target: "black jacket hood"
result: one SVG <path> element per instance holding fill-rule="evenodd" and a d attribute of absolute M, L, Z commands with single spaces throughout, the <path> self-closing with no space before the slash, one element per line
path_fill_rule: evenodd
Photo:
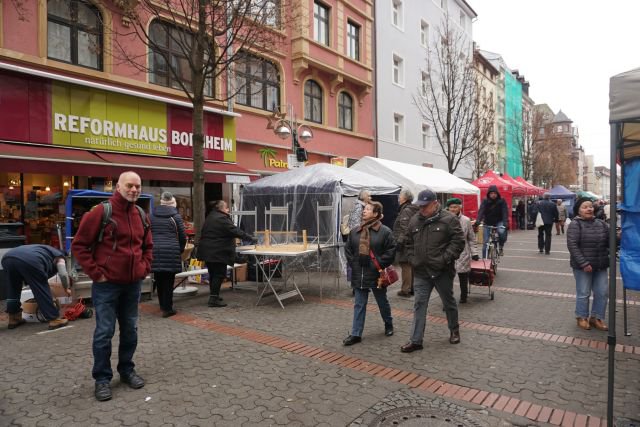
<path fill-rule="evenodd" d="M 497 195 L 497 199 L 500 199 L 501 197 L 501 196 L 496 185 L 490 185 L 488 189 L 487 196 L 485 197 L 489 198 L 489 194 L 492 192 L 495 192 Z"/>

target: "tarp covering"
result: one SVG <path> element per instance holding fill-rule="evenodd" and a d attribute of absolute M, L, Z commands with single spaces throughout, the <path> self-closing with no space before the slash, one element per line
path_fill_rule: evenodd
<path fill-rule="evenodd" d="M 526 194 L 527 190 L 526 186 L 510 176 L 509 174 L 505 173 L 503 173 L 501 177 L 502 179 L 507 181 L 511 183 L 512 185 L 512 192 L 513 196 L 522 196 Z"/>
<path fill-rule="evenodd" d="M 349 168 L 377 176 L 395 184 L 405 189 L 411 190 L 414 196 L 427 187 L 437 193 L 473 194 L 477 195 L 481 192 L 477 187 L 443 170 L 389 160 L 376 158 L 365 156 Z"/>
<path fill-rule="evenodd" d="M 265 211 L 273 207 L 288 207 L 288 226 L 285 222 L 286 216 L 272 216 L 270 225 L 272 231 L 298 231 L 307 230 L 307 235 L 316 237 L 318 225 L 321 232 L 318 237 L 321 242 L 327 242 L 339 235 L 339 227 L 342 211 L 342 197 L 353 197 L 358 195 L 361 190 L 367 189 L 375 198 L 391 194 L 397 208 L 397 194 L 400 190 L 399 186 L 373 175 L 347 168 L 323 163 L 296 169 L 263 178 L 243 187 L 241 195 L 241 210 L 245 211 L 257 209 L 258 230 L 265 230 Z M 317 204 L 321 206 L 329 206 L 333 208 L 331 214 L 320 214 L 320 225 L 317 220 Z M 242 226 L 249 232 L 253 232 L 253 221 L 243 221 Z"/>
<path fill-rule="evenodd" d="M 636 159 L 625 163 L 624 172 L 625 191 L 624 196 L 624 201 L 620 206 L 622 213 L 621 228 L 622 226 L 620 257 L 620 270 L 625 288 L 640 291 L 640 245 L 637 244 L 640 242 L 640 159 Z"/>

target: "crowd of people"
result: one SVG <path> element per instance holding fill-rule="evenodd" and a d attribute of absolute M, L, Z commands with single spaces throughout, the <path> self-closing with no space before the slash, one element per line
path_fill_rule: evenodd
<path fill-rule="evenodd" d="M 435 192 L 426 188 L 415 197 L 409 190 L 403 189 L 398 196 L 399 210 L 392 229 L 383 224 L 383 204 L 373 200 L 367 191 L 361 192 L 343 227 L 350 282 L 354 297 L 353 321 L 349 335 L 343 341 L 343 345 L 350 346 L 362 342 L 369 292 L 373 293 L 381 316 L 386 337 L 394 334 L 393 317 L 386 287 L 381 286 L 380 276 L 384 269 L 396 263 L 401 269 L 402 283 L 397 295 L 407 298 L 414 297 L 413 316 L 408 342 L 399 349 L 403 354 L 422 350 L 430 296 L 435 288 L 441 298 L 448 325 L 450 344 L 461 343 L 458 306 L 454 294 L 454 277 L 458 276 L 460 287 L 460 304 L 467 303 L 470 264 L 481 257 L 471 219 L 462 214 L 462 200 L 452 197 L 442 207 Z M 112 342 L 117 321 L 120 332 L 117 369 L 121 381 L 135 389 L 144 387 L 146 381 L 136 373 L 133 359 L 138 341 L 138 307 L 142 281 L 152 272 L 163 318 L 177 314 L 172 301 L 175 275 L 183 269 L 181 255 L 187 242 L 184 224 L 172 193 L 164 192 L 150 218 L 135 205 L 141 193 L 141 178 L 136 172 L 125 172 L 119 176 L 115 191 L 107 203 L 101 203 L 83 216 L 71 247 L 73 255 L 85 274 L 92 280 L 91 296 L 96 318 L 92 345 L 94 362 L 92 372 L 95 383 L 95 397 L 99 402 L 112 399 L 111 382 L 113 375 L 111 364 Z M 590 199 L 579 197 L 573 208 L 573 218 L 566 230 L 570 261 L 576 283 L 576 314 L 578 328 L 608 330 L 604 320 L 608 297 L 607 272 L 609 262 L 608 225 Z M 42 313 L 52 329 L 63 327 L 67 322 L 54 304 L 48 282 L 49 278 L 57 273 L 70 296 L 69 283 L 63 251 L 44 245 L 27 245 L 7 251 L 1 262 L 10 282 L 7 304 L 10 330 L 23 324 L 20 299 L 23 282 L 30 286 Z M 202 230 L 197 257 L 206 263 L 210 279 L 209 307 L 219 308 L 227 306 L 219 292 L 229 266 L 234 264 L 236 238 L 255 243 L 257 239 L 233 224 L 226 201 L 213 201 Z M 509 208 L 496 187 L 492 185 L 480 207 L 476 223 L 484 224 L 482 256 L 486 258 L 490 227 L 496 227 L 499 235 L 499 251 L 502 256 L 507 238 Z M 565 233 L 567 210 L 561 201 L 552 202 L 546 193 L 541 201 L 528 204 L 529 215 L 542 217 L 538 229 L 538 250 L 550 254 L 552 228 L 556 225 L 556 234 Z"/>

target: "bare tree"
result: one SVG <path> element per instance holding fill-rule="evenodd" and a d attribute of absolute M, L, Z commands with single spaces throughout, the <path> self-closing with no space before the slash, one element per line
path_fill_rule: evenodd
<path fill-rule="evenodd" d="M 559 184 L 566 186 L 572 184 L 575 179 L 571 161 L 571 143 L 567 138 L 550 135 L 550 136 L 536 141 L 533 153 L 533 180 L 536 185 L 547 187 L 552 187 Z"/>
<path fill-rule="evenodd" d="M 472 138 L 472 152 L 470 158 L 473 170 L 473 177 L 478 178 L 488 170 L 495 169 L 495 163 L 497 148 L 494 131 L 495 123 L 495 110 L 494 101 L 491 95 L 486 95 L 482 85 L 482 77 L 477 75 L 476 82 L 474 109 L 474 115 L 473 119 L 474 123 Z"/>
<path fill-rule="evenodd" d="M 418 93 L 412 97 L 424 121 L 434 130 L 435 136 L 446 159 L 449 173 L 454 173 L 462 161 L 466 161 L 474 152 L 474 123 L 476 100 L 476 81 L 472 58 L 472 47 L 471 42 L 464 33 L 455 29 L 449 20 L 446 16 L 441 25 L 436 46 L 426 48 L 426 63 L 425 78 Z"/>
<path fill-rule="evenodd" d="M 248 54 L 263 55 L 279 50 L 287 40 L 286 31 L 293 25 L 298 8 L 289 4 L 284 8 L 279 0 L 115 0 L 123 15 L 123 19 L 130 21 L 128 28 L 115 37 L 113 57 L 126 62 L 142 72 L 164 73 L 169 82 L 168 86 L 182 90 L 193 106 L 192 126 L 193 166 L 193 217 L 197 243 L 205 214 L 204 185 L 204 144 L 203 121 L 205 103 L 209 100 L 232 102 L 235 95 L 246 87 L 233 83 L 234 67 L 246 60 Z M 141 41 L 146 47 L 146 51 L 142 53 L 131 46 L 133 40 Z M 160 22 L 162 25 L 148 25 L 152 21 Z"/>
<path fill-rule="evenodd" d="M 520 159 L 522 170 L 522 175 L 525 180 L 530 180 L 533 166 L 534 142 L 532 131 L 532 120 L 527 116 L 523 110 L 520 125 L 518 130 L 518 120 L 514 117 L 506 119 L 512 127 L 512 128 L 517 130 L 514 133 L 514 143 L 520 155 Z"/>

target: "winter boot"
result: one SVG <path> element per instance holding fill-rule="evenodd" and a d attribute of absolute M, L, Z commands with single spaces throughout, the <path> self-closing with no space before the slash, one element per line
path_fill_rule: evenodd
<path fill-rule="evenodd" d="M 225 307 L 228 305 L 227 304 L 220 300 L 218 296 L 216 295 L 211 295 L 209 296 L 208 305 L 210 307 Z"/>
<path fill-rule="evenodd" d="M 14 313 L 9 313 L 8 329 L 13 329 L 27 322 L 22 318 L 22 310 L 18 311 L 20 312 Z"/>

